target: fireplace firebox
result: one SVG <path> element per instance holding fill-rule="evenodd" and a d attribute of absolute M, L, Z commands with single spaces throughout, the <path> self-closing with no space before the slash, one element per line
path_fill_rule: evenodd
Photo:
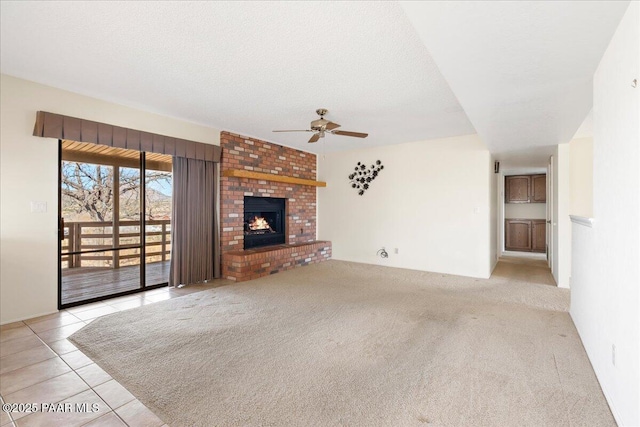
<path fill-rule="evenodd" d="M 248 249 L 285 243 L 285 198 L 255 197 L 244 196 L 244 249 Z"/>

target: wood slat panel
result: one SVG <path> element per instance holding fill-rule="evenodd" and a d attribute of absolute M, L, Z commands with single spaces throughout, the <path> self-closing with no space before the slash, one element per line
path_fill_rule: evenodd
<path fill-rule="evenodd" d="M 62 147 L 62 158 L 66 161 L 71 161 L 125 167 L 138 168 L 140 151 L 132 150 L 88 143 L 81 143 L 69 140 L 63 140 Z M 172 156 L 164 154 L 146 152 L 147 166 L 147 170 L 155 170 L 172 172 Z"/>

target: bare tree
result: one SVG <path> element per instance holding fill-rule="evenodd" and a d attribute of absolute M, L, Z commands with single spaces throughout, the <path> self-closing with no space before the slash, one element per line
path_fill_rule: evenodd
<path fill-rule="evenodd" d="M 74 162 L 63 162 L 62 173 L 62 195 L 65 200 L 64 206 L 66 210 L 79 214 L 87 212 L 94 221 L 105 221 L 111 219 L 113 200 L 113 167 Z"/>
<path fill-rule="evenodd" d="M 114 167 L 78 162 L 70 162 L 64 161 L 62 168 L 62 190 L 64 214 L 68 216 L 74 214 L 78 215 L 87 214 L 94 221 L 109 221 L 113 219 L 114 197 L 113 191 L 114 177 Z M 128 168 L 119 168 L 119 172 L 120 200 L 120 218 L 125 219 L 135 220 L 140 218 L 140 174 L 138 169 Z M 154 171 L 147 171 L 145 178 L 147 186 L 146 196 L 147 216 L 152 219 L 156 217 L 166 217 L 170 211 L 170 198 L 155 188 L 169 188 L 171 184 L 171 176 L 170 172 Z"/>

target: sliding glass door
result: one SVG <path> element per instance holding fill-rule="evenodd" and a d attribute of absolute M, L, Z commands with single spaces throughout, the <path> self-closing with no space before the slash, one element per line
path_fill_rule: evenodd
<path fill-rule="evenodd" d="M 134 292 L 167 284 L 171 218 L 171 156 L 146 153 L 65 140 L 60 142 L 60 243 L 59 304 L 61 308 Z"/>
<path fill-rule="evenodd" d="M 151 160 L 159 155 L 149 154 L 145 162 L 145 195 L 144 206 L 145 216 L 144 220 L 145 224 L 144 230 L 145 240 L 145 264 L 146 268 L 145 281 L 145 286 L 153 286 L 163 283 L 168 283 L 169 277 L 172 199 L 172 171 L 162 170 L 162 165 Z"/>

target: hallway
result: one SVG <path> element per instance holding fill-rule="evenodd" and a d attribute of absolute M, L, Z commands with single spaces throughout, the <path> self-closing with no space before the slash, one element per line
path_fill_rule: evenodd
<path fill-rule="evenodd" d="M 505 256 L 501 256 L 492 274 L 491 278 L 502 278 L 544 285 L 557 286 L 545 259 L 525 257 Z"/>

